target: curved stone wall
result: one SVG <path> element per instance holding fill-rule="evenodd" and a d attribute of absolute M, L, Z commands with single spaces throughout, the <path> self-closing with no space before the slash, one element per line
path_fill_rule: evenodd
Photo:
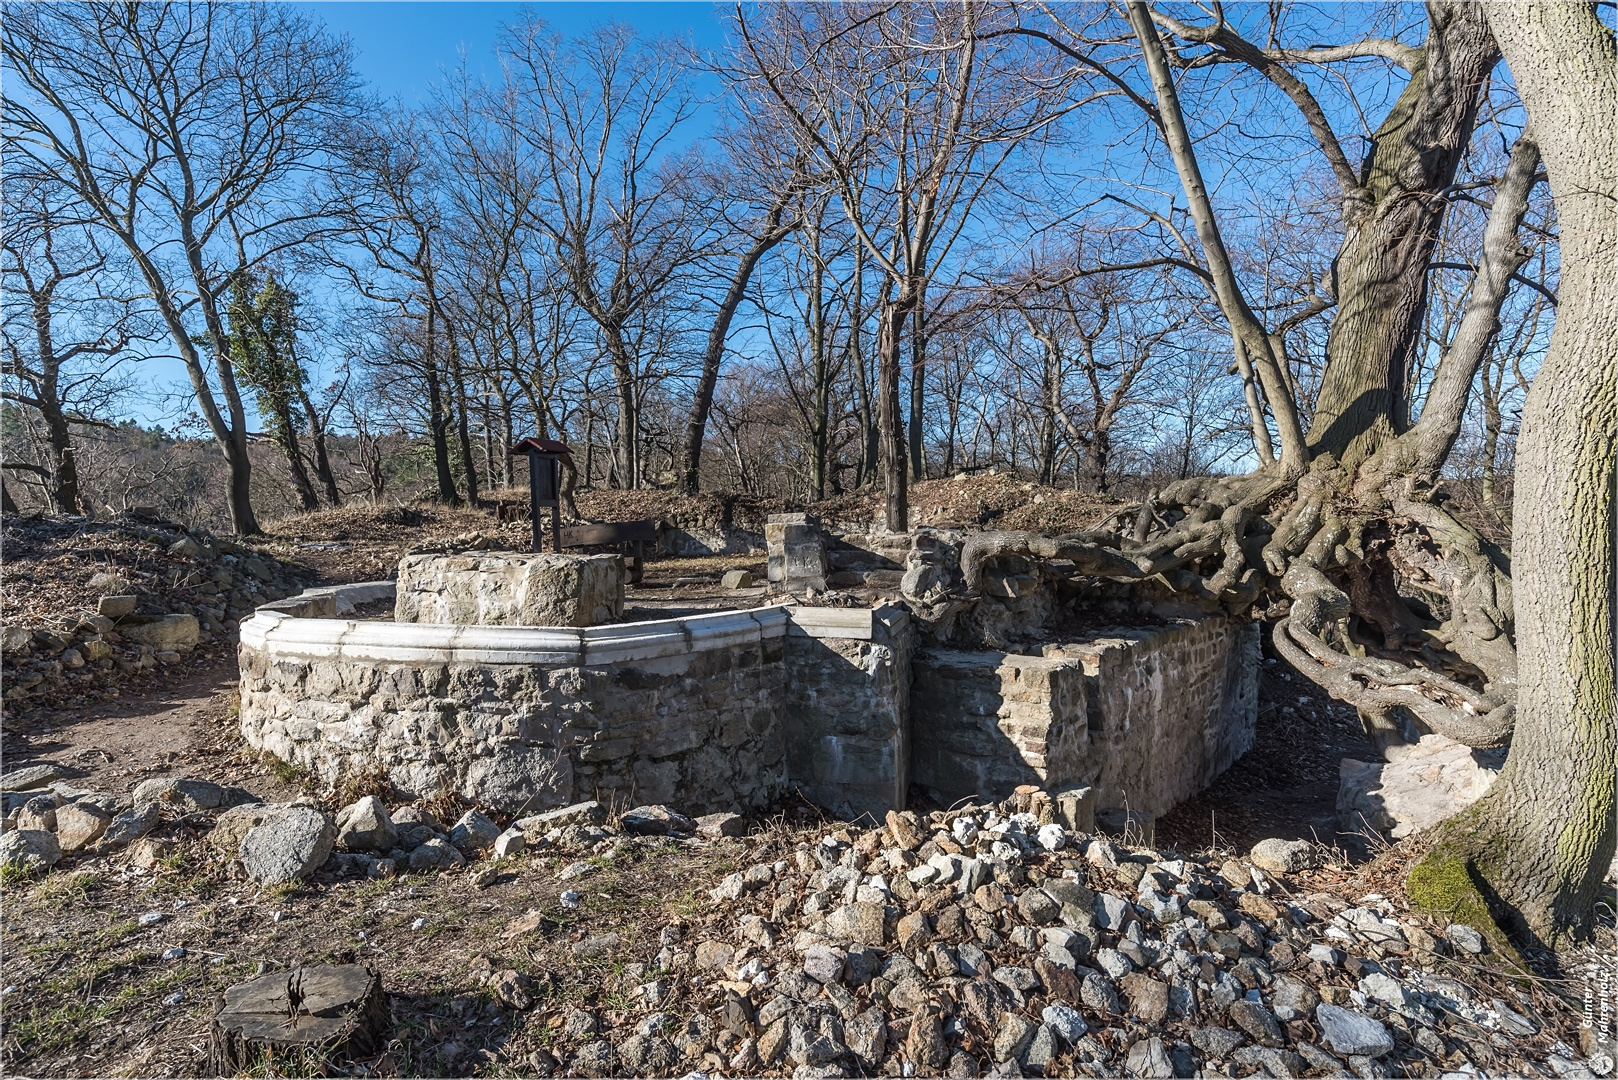
<path fill-rule="evenodd" d="M 332 618 L 357 590 L 376 600 L 389 582 L 313 592 L 261 610 L 241 627 L 241 725 L 247 741 L 332 783 L 345 774 L 384 771 L 400 789 L 425 795 L 448 787 L 479 803 L 511 812 L 592 798 L 675 803 L 694 812 L 761 806 L 780 795 L 787 781 L 781 716 L 786 676 L 782 645 L 790 615 L 781 607 L 582 629 L 414 624 Z"/>

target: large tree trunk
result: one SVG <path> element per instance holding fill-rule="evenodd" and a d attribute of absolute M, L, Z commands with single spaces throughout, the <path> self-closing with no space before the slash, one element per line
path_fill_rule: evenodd
<path fill-rule="evenodd" d="M 1518 615 L 1519 697 L 1513 744 L 1501 776 L 1485 797 L 1438 830 L 1436 847 L 1409 878 L 1411 898 L 1467 917 L 1492 916 L 1500 926 L 1549 945 L 1587 935 L 1602 878 L 1614 851 L 1615 717 L 1613 594 L 1615 445 L 1618 441 L 1618 229 L 1618 56 L 1593 4 L 1492 2 L 1482 6 L 1504 52 L 1538 138 L 1556 204 L 1561 248 L 1560 302 L 1549 350 L 1527 398 L 1517 451 L 1514 508 L 1513 582 Z"/>
<path fill-rule="evenodd" d="M 450 373 L 456 413 L 457 437 L 460 462 L 465 478 L 467 504 L 474 507 L 480 505 L 479 478 L 477 473 L 469 427 L 469 409 L 458 333 L 454 324 L 446 317 L 444 321 L 449 345 Z"/>
<path fill-rule="evenodd" d="M 52 320 L 52 302 L 55 290 L 55 283 L 49 283 L 35 294 L 32 312 L 40 367 L 37 407 L 45 423 L 50 454 L 51 498 L 57 512 L 74 515 L 80 512 L 80 500 L 75 458 L 68 422 L 61 408 L 59 375 L 60 363 L 56 353 Z"/>
<path fill-rule="evenodd" d="M 633 365 L 626 346 L 619 331 L 610 329 L 607 333 L 609 354 L 614 374 L 617 416 L 613 447 L 617 486 L 628 490 L 640 487 L 640 464 L 638 460 L 638 413 Z"/>
<path fill-rule="evenodd" d="M 273 422 L 277 429 L 275 441 L 287 463 L 295 491 L 302 510 L 306 512 L 318 509 L 319 501 L 303 460 L 299 443 L 294 429 L 289 404 Z"/>
<path fill-rule="evenodd" d="M 906 446 L 900 388 L 900 357 L 903 327 L 916 296 L 908 282 L 901 285 L 897 296 L 882 310 L 879 337 L 878 376 L 878 420 L 881 470 L 884 486 L 885 525 L 889 532 L 908 532 L 908 478 L 906 466 Z"/>
<path fill-rule="evenodd" d="M 436 359 L 436 334 L 435 304 L 428 302 L 425 318 L 426 335 L 423 370 L 427 385 L 429 429 L 432 445 L 439 501 L 454 507 L 460 505 L 460 498 L 451 473 L 447 434 L 450 420 L 445 408 L 444 395 Z"/>
<path fill-rule="evenodd" d="M 925 394 L 926 356 L 925 293 L 924 288 L 918 291 L 912 311 L 912 325 L 908 436 L 911 479 L 918 482 L 926 478 L 926 468 L 923 421 Z"/>
<path fill-rule="evenodd" d="M 55 387 L 41 391 L 40 412 L 45 424 L 50 455 L 51 497 L 57 511 L 66 514 L 80 514 L 80 497 L 75 458 L 69 426 L 65 416 L 55 402 Z"/>
<path fill-rule="evenodd" d="M 1429 266 L 1447 203 L 1444 194 L 1471 139 L 1482 90 L 1500 54 L 1480 9 L 1471 3 L 1435 2 L 1428 5 L 1430 27 L 1423 55 L 1407 86 L 1378 129 L 1355 199 L 1345 210 L 1346 235 L 1336 261 L 1337 312 L 1327 338 L 1327 362 L 1308 437 L 1311 454 L 1333 453 L 1349 473 L 1407 426 L 1407 388 L 1404 379 L 1413 351 L 1422 347 L 1421 325 L 1427 303 Z"/>

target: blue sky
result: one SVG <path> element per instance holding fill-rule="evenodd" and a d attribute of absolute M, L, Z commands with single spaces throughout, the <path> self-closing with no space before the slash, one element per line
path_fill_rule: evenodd
<path fill-rule="evenodd" d="M 330 2 L 303 5 L 336 33 L 347 36 L 356 48 L 359 71 L 380 94 L 415 104 L 444 70 L 458 64 L 462 51 L 476 63 L 492 67 L 493 47 L 502 24 L 514 20 L 525 8 L 539 13 L 560 33 L 571 37 L 597 24 L 614 20 L 628 23 L 650 36 L 667 36 L 690 40 L 702 48 L 719 45 L 723 36 L 715 4 L 675 2 L 660 3 L 588 2 L 559 3 L 405 2 L 378 0 L 371 2 Z"/>

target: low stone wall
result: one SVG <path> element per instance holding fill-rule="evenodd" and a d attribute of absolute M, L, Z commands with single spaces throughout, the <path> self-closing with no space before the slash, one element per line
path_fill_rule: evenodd
<path fill-rule="evenodd" d="M 1047 646 L 1039 657 L 1000 652 L 923 649 L 916 655 L 912 712 L 912 779 L 942 801 L 968 796 L 1002 798 L 1018 784 L 1035 783 L 1053 790 L 1092 785 L 1099 811 L 1123 808 L 1152 819 L 1203 788 L 1252 745 L 1257 706 L 1258 626 L 1216 617 L 1162 627 L 1121 630 L 1085 641 Z"/>
<path fill-rule="evenodd" d="M 944 803 L 975 794 L 1000 799 L 1022 784 L 1053 788 L 1083 783 L 1087 746 L 1087 687 L 1083 662 L 996 652 L 929 648 L 919 651 L 914 663 L 912 738 L 912 779 Z"/>
<path fill-rule="evenodd" d="M 908 611 L 886 604 L 876 609 L 794 607 L 785 641 L 787 676 L 784 710 L 789 781 L 811 801 L 850 821 L 865 816 L 880 822 L 889 809 L 904 809 L 909 779 L 910 698 L 914 631 Z"/>
<path fill-rule="evenodd" d="M 1042 656 L 918 647 L 910 614 L 902 607 L 846 608 L 786 606 L 604 627 L 543 628 L 348 621 L 339 614 L 388 595 L 388 582 L 311 592 L 264 608 L 241 626 L 241 724 L 246 740 L 333 783 L 346 774 L 382 772 L 405 791 L 426 795 L 445 788 L 509 813 L 588 799 L 672 803 L 691 813 L 758 808 L 792 789 L 849 820 L 903 808 L 911 781 L 946 803 L 969 795 L 1001 799 L 1022 783 L 1057 791 L 1091 786 L 1098 811 L 1124 808 L 1149 820 L 1202 788 L 1251 745 L 1256 714 L 1257 627 L 1215 617 L 1046 646 Z"/>
<path fill-rule="evenodd" d="M 1126 808 L 1154 819 L 1201 790 L 1252 747 L 1256 724 L 1261 650 L 1258 624 L 1217 617 L 1179 621 L 1170 626 L 1119 630 L 1088 640 L 1045 649 L 1048 656 L 1075 658 L 1084 662 L 1088 689 L 1089 761 L 1099 809 Z"/>
<path fill-rule="evenodd" d="M 578 629 L 431 625 L 301 618 L 263 609 L 241 627 L 241 726 L 247 741 L 332 783 L 345 774 L 382 771 L 403 790 L 423 794 L 450 788 L 479 803 L 512 813 L 589 799 L 674 803 L 693 813 L 758 807 L 778 797 L 787 783 L 781 710 L 785 681 L 783 648 L 788 612 L 780 607 L 643 623 Z"/>

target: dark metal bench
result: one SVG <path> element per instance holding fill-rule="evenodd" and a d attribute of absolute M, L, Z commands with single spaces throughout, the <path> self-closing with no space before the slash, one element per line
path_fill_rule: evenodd
<path fill-rule="evenodd" d="M 654 518 L 636 521 L 580 525 L 562 529 L 560 535 L 562 549 L 579 548 L 614 548 L 629 560 L 629 582 L 638 584 L 643 577 L 644 549 L 646 543 L 656 543 L 658 522 Z"/>

